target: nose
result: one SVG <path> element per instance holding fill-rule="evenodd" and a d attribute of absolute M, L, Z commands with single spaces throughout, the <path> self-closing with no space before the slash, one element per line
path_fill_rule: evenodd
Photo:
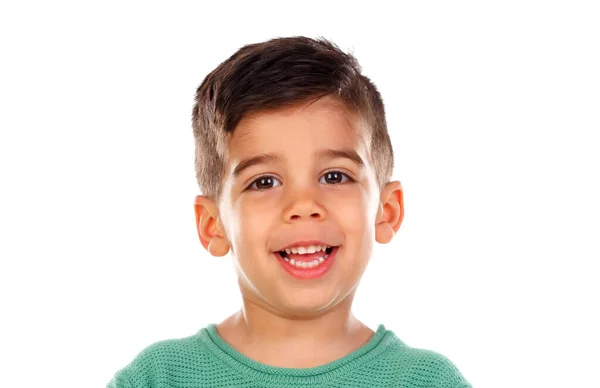
<path fill-rule="evenodd" d="M 302 220 L 301 219 L 319 221 L 325 219 L 326 215 L 326 210 L 317 200 L 315 193 L 311 190 L 306 190 L 302 192 L 296 192 L 289 205 L 283 212 L 283 218 L 284 222 L 296 222 Z"/>

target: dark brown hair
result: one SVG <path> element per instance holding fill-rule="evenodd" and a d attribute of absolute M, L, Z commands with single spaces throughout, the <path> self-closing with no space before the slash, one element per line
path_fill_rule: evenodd
<path fill-rule="evenodd" d="M 361 116 L 371 131 L 369 155 L 374 166 L 380 188 L 390 180 L 393 167 L 393 152 L 387 129 L 383 101 L 375 85 L 360 73 L 361 69 L 355 57 L 342 51 L 333 43 L 323 38 L 315 39 L 304 37 L 287 37 L 274 39 L 261 43 L 246 45 L 208 74 L 197 90 L 192 116 L 193 130 L 196 145 L 195 158 L 196 177 L 202 193 L 214 200 L 219 199 L 229 139 L 240 120 L 250 113 L 280 108 L 331 95 L 337 97 L 347 108 Z"/>

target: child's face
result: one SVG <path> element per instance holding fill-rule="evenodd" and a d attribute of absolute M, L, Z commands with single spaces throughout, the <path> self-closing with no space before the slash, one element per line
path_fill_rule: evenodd
<path fill-rule="evenodd" d="M 348 113 L 335 99 L 327 97 L 312 103 L 250 116 L 241 121 L 231 138 L 222 195 L 218 207 L 220 226 L 238 269 L 240 286 L 244 297 L 269 310 L 285 314 L 310 315 L 327 310 L 353 294 L 369 260 L 379 217 L 383 215 L 375 173 L 368 156 L 367 137 L 358 116 Z M 309 271 L 302 268 L 290 271 L 279 252 L 302 241 L 318 241 L 322 245 L 336 247 L 329 256 Z M 260 155 L 269 155 L 269 157 L 240 169 L 247 161 Z M 325 150 L 342 151 L 356 158 L 345 157 Z M 325 256 L 322 251 L 312 256 Z M 291 253 L 288 258 L 293 257 L 303 259 Z"/>

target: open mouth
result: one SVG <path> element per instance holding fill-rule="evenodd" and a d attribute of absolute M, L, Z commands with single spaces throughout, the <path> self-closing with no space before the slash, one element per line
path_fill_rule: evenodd
<path fill-rule="evenodd" d="M 286 262 L 293 267 L 301 269 L 306 269 L 317 268 L 325 264 L 328 259 L 338 248 L 338 246 L 314 246 L 313 245 L 306 247 L 295 247 L 277 252 L 280 257 Z"/>

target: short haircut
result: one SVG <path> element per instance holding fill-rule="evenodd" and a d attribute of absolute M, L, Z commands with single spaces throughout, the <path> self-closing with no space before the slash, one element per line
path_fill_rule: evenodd
<path fill-rule="evenodd" d="M 379 92 L 370 79 L 361 74 L 361 68 L 355 57 L 342 51 L 333 43 L 323 38 L 315 39 L 304 37 L 283 37 L 244 46 L 208 74 L 197 90 L 192 115 L 192 123 L 195 142 L 195 167 L 198 184 L 203 194 L 216 201 L 220 196 L 230 136 L 238 124 L 248 114 L 291 106 L 330 95 L 340 100 L 347 109 L 360 115 L 370 131 L 370 138 L 367 144 L 370 160 L 374 167 L 378 184 L 380 189 L 390 180 L 393 168 L 393 151 L 387 128 L 383 101 Z"/>

